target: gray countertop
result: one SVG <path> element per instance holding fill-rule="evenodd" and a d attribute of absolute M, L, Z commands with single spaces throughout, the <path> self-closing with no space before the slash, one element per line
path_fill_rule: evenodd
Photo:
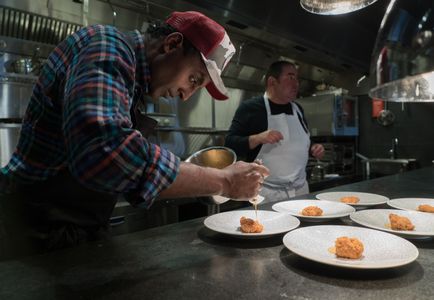
<path fill-rule="evenodd" d="M 188 221 L 115 237 L 109 241 L 86 244 L 78 247 L 32 257 L 0 262 L 0 299 L 199 299 L 391 299 L 434 299 L 434 243 L 432 239 L 414 242 L 421 253 L 416 261 L 403 267 L 381 270 L 360 270 L 344 269 L 311 262 L 292 253 L 282 245 L 282 235 L 264 239 L 251 240 L 234 238 L 210 231 L 203 226 L 203 218 Z M 333 188 L 327 191 L 342 190 L 378 193 L 392 198 L 403 197 L 434 197 L 434 168 L 425 168 L 414 171 Z M 332 224 L 350 224 L 349 218 Z M 270 209 L 272 204 L 265 204 L 261 209 Z M 311 194 L 305 198 L 315 198 Z"/>

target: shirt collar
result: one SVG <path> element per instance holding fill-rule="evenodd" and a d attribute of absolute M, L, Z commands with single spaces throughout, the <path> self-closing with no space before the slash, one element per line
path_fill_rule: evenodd
<path fill-rule="evenodd" d="M 266 92 L 264 94 L 264 98 L 269 102 L 270 106 L 270 111 L 271 115 L 275 115 L 284 113 L 288 115 L 293 115 L 293 110 L 291 102 L 290 102 L 286 104 L 277 104 L 271 101 Z"/>

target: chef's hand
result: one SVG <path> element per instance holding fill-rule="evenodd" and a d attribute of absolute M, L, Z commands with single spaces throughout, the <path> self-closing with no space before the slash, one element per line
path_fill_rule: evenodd
<path fill-rule="evenodd" d="M 324 148 L 322 144 L 313 144 L 311 147 L 311 153 L 314 158 L 321 159 L 324 155 Z"/>
<path fill-rule="evenodd" d="M 223 189 L 222 196 L 224 196 L 236 200 L 249 200 L 257 195 L 261 187 L 265 177 L 269 176 L 269 170 L 265 166 L 255 163 L 248 163 L 241 161 L 239 161 L 221 170 L 225 172 L 226 183 Z"/>
<path fill-rule="evenodd" d="M 275 130 L 268 130 L 258 134 L 249 136 L 249 145 L 250 149 L 253 149 L 260 145 L 265 144 L 274 144 L 278 142 L 283 139 L 283 135 L 279 131 Z"/>

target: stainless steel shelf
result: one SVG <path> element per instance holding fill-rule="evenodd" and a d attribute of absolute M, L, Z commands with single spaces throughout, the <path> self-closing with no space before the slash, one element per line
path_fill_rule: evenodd
<path fill-rule="evenodd" d="M 204 128 L 198 127 L 161 127 L 157 126 L 155 130 L 157 131 L 168 132 L 178 132 L 194 134 L 205 134 L 209 135 L 216 134 L 225 134 L 229 131 L 226 129 Z"/>

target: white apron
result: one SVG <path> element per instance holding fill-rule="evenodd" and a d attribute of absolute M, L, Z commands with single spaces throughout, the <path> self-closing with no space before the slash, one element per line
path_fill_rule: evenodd
<path fill-rule="evenodd" d="M 260 151 L 257 156 L 270 171 L 270 176 L 265 179 L 260 195 L 265 197 L 264 202 L 287 200 L 293 196 L 309 193 L 309 189 L 306 179 L 306 173 L 305 169 L 307 164 L 310 144 L 310 137 L 301 124 L 298 115 L 303 116 L 296 104 L 289 102 L 292 107 L 293 115 L 289 115 L 284 113 L 272 116 L 267 95 L 265 93 L 264 98 L 264 103 L 266 108 L 268 125 L 268 130 L 278 130 L 283 135 L 283 139 L 277 143 L 273 144 L 263 144 Z"/>

